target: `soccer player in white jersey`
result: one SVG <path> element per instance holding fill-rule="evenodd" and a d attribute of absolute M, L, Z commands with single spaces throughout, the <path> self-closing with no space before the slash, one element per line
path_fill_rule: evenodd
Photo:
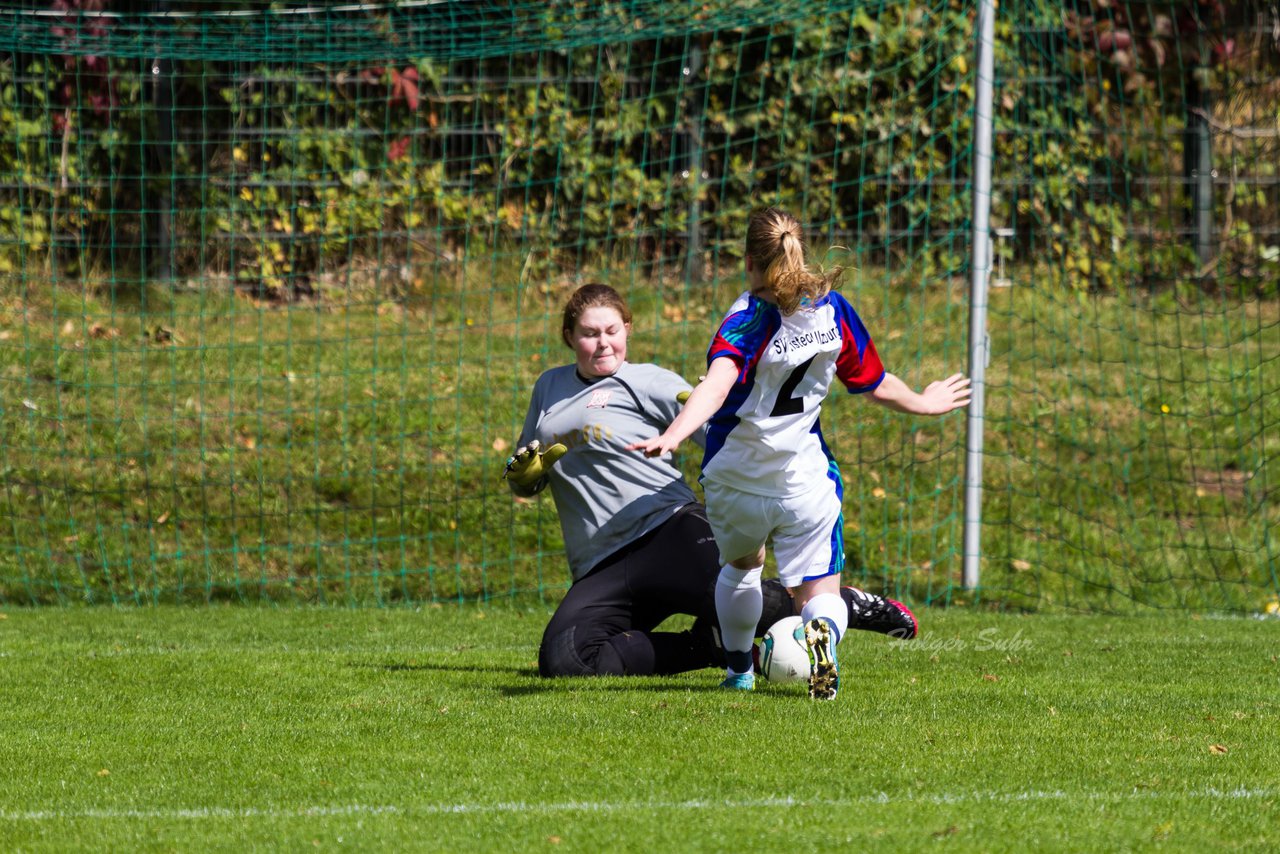
<path fill-rule="evenodd" d="M 830 289 L 839 272 L 816 274 L 806 265 L 800 225 L 793 216 L 773 208 L 755 213 L 748 223 L 745 265 L 749 289 L 736 298 L 708 350 L 708 374 L 693 391 L 683 410 L 661 435 L 629 446 L 650 456 L 666 455 L 706 423 L 707 431 L 702 471 L 708 516 L 723 564 L 716 587 L 716 606 L 727 663 L 724 688 L 747 690 L 754 688 L 751 647 L 762 605 L 761 580 L 767 542 L 772 542 L 781 582 L 792 592 L 803 619 L 811 658 L 810 697 L 833 700 L 839 686 L 835 647 L 846 630 L 848 612 L 839 594 L 844 559 L 841 475 L 823 439 L 819 421 L 821 405 L 835 377 L 850 391 L 905 414 L 942 415 L 969 403 L 969 380 L 958 373 L 916 392 L 884 368 L 868 332 L 847 299 Z"/>
<path fill-rule="evenodd" d="M 717 638 L 714 594 L 720 569 L 719 554 L 703 509 L 672 458 L 647 458 L 627 449 L 631 443 L 655 436 L 671 424 L 681 407 L 677 397 L 691 388 L 682 377 L 652 364 L 634 364 L 626 359 L 632 316 L 623 298 L 610 286 L 592 283 L 576 289 L 565 304 L 560 339 L 574 354 L 573 362 L 546 370 L 535 383 L 517 450 L 506 462 L 505 479 L 516 496 L 550 493 L 558 511 L 573 582 L 547 626 L 538 652 L 539 672 L 546 677 L 668 674 L 725 664 Z M 907 639 L 917 636 L 916 619 L 902 603 L 848 586 L 839 590 L 850 627 Z M 771 581 L 764 586 L 764 606 L 755 633 L 762 634 L 777 620 L 796 614 L 793 601 L 781 584 Z M 674 613 L 695 616 L 693 627 L 682 632 L 656 631 Z"/>

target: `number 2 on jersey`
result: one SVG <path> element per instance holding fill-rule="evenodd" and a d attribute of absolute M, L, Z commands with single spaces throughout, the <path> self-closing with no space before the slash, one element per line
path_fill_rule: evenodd
<path fill-rule="evenodd" d="M 794 369 L 780 387 L 775 405 L 770 413 L 770 417 L 793 415 L 804 412 L 803 395 L 797 397 L 793 395 L 816 356 L 816 354 Z"/>

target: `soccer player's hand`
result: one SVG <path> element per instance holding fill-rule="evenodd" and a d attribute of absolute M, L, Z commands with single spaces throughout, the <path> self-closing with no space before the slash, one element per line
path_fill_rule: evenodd
<path fill-rule="evenodd" d="M 664 433 L 652 438 L 633 443 L 627 446 L 626 450 L 639 450 L 647 457 L 659 457 L 665 454 L 674 452 L 683 439 L 674 439 L 670 434 L 670 428 Z"/>
<path fill-rule="evenodd" d="M 532 489 L 549 471 L 551 466 L 567 452 L 567 447 L 559 443 L 554 444 L 543 450 L 537 440 L 533 440 L 529 444 L 518 449 L 507 461 L 503 477 L 511 481 L 521 488 Z"/>
<path fill-rule="evenodd" d="M 930 383 L 920 395 L 925 409 L 923 414 L 940 415 L 968 405 L 971 397 L 971 380 L 958 372 L 945 379 Z"/>

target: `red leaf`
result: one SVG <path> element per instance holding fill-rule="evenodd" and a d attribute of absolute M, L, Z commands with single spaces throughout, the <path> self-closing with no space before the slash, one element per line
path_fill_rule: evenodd
<path fill-rule="evenodd" d="M 416 111 L 419 105 L 419 91 L 417 85 L 413 82 L 406 79 L 402 81 L 403 93 L 409 109 L 412 111 Z"/>
<path fill-rule="evenodd" d="M 1122 29 L 1102 31 L 1097 36 L 1097 47 L 1101 53 L 1109 53 L 1116 51 L 1127 50 L 1132 45 L 1132 37 L 1129 31 Z"/>
<path fill-rule="evenodd" d="M 411 140 L 408 136 L 395 140 L 390 143 L 387 150 L 387 160 L 393 162 L 401 159 L 406 156 L 411 145 Z"/>
<path fill-rule="evenodd" d="M 390 80 L 391 82 L 389 103 L 394 104 L 399 102 L 403 96 L 403 80 L 400 72 L 395 68 L 390 71 Z"/>

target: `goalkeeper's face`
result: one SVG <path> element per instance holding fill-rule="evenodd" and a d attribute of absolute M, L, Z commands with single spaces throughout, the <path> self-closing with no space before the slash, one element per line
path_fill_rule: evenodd
<path fill-rule="evenodd" d="M 626 358 L 627 339 L 630 331 L 630 324 L 626 323 L 615 308 L 604 306 L 594 306 L 583 311 L 572 330 L 570 343 L 575 353 L 578 372 L 585 377 L 601 377 L 610 376 L 616 372 Z"/>

